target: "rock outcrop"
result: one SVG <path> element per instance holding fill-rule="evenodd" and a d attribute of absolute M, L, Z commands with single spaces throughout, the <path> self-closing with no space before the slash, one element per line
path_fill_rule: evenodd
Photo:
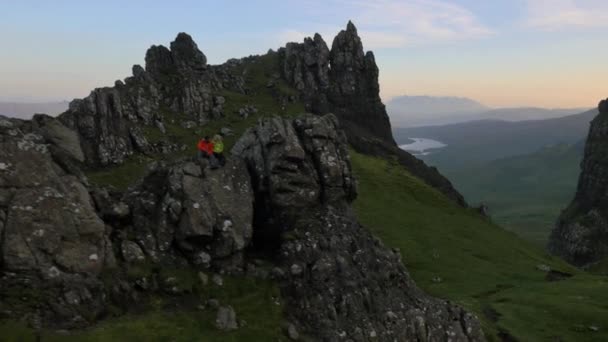
<path fill-rule="evenodd" d="M 104 301 L 102 284 L 98 277 L 104 268 L 113 266 L 115 262 L 111 243 L 107 236 L 106 226 L 97 213 L 82 175 L 72 170 L 82 159 L 82 152 L 79 147 L 75 133 L 50 117 L 36 116 L 33 121 L 0 118 L 0 268 L 2 276 L 0 283 L 0 316 L 16 318 L 26 314 L 34 314 L 32 320 L 36 322 L 54 322 L 58 324 L 79 325 L 86 321 L 87 315 L 95 315 L 103 310 Z"/>
<path fill-rule="evenodd" d="M 67 126 L 78 132 L 83 151 L 90 166 L 104 166 L 120 164 L 134 153 L 151 153 L 157 149 L 147 140 L 142 128 L 146 126 L 159 126 L 177 116 L 200 125 L 223 115 L 223 102 L 216 93 L 222 89 L 228 88 L 238 92 L 244 92 L 244 79 L 240 76 L 227 72 L 231 65 L 211 67 L 207 65 L 206 58 L 189 35 L 181 32 L 170 45 L 170 49 L 163 46 L 152 46 L 147 52 L 145 69 L 137 64 L 132 67 L 132 76 L 122 81 L 116 81 L 115 86 L 95 89 L 87 98 L 72 101 L 67 112 L 60 116 L 60 120 Z"/>
<path fill-rule="evenodd" d="M 152 166 L 151 170 L 138 185 L 126 193 L 123 200 L 131 211 L 130 219 L 122 221 L 120 225 L 123 229 L 120 235 L 121 244 L 130 237 L 129 244 L 140 247 L 146 259 L 154 263 L 199 266 L 203 269 L 216 265 L 226 271 L 235 268 L 242 268 L 243 250 L 249 245 L 252 235 L 253 207 L 253 195 L 247 170 L 243 162 L 237 159 L 230 159 L 221 170 L 213 171 L 206 169 L 197 163 L 189 161 L 168 165 L 162 163 Z"/>
<path fill-rule="evenodd" d="M 373 137 L 394 144 L 389 119 L 379 95 L 378 69 L 372 52 L 364 53 L 362 42 L 353 23 L 349 22 L 346 29 L 340 32 L 335 38 L 330 51 L 321 36 L 317 34 L 312 38 L 306 38 L 303 43 L 290 43 L 278 51 L 282 61 L 283 77 L 301 92 L 306 108 L 313 113 L 324 114 L 330 112 L 335 113 L 343 124 L 350 140 L 357 139 L 362 134 L 366 137 Z"/>
<path fill-rule="evenodd" d="M 340 120 L 348 137 L 349 143 L 359 152 L 378 156 L 396 158 L 404 166 L 415 175 L 442 192 L 462 206 L 467 206 L 463 196 L 455 190 L 450 181 L 439 173 L 435 168 L 431 168 L 407 152 L 400 150 L 394 141 L 388 116 L 384 105 L 379 96 L 378 70 L 373 53 L 364 51 L 362 42 L 353 23 L 349 22 L 346 29 L 341 31 L 335 38 L 330 51 L 321 36 L 317 34 L 312 38 L 306 38 L 303 43 L 289 43 L 279 50 L 283 77 L 298 90 L 307 110 L 316 114 L 334 113 Z"/>
<path fill-rule="evenodd" d="M 255 234 L 264 234 L 264 241 L 276 241 L 276 262 L 282 271 L 278 272 L 289 320 L 298 326 L 298 331 L 315 340 L 330 341 L 343 339 L 356 341 L 431 340 L 483 341 L 484 337 L 476 318 L 455 305 L 432 298 L 421 292 L 415 285 L 401 262 L 399 253 L 385 247 L 365 229 L 358 224 L 349 204 L 357 196 L 344 136 L 340 131 L 337 119 L 332 115 L 320 117 L 309 115 L 292 120 L 274 119 L 264 121 L 244 134 L 234 147 L 233 154 L 243 157 L 251 171 L 252 182 L 256 196 L 255 213 L 256 217 Z"/>
<path fill-rule="evenodd" d="M 584 266 L 608 257 L 608 119 L 608 99 L 600 102 L 599 107 L 599 115 L 592 121 L 586 143 L 576 195 L 569 207 L 563 211 L 551 235 L 548 247 L 551 252 L 562 257 L 569 262 L 578 266 Z"/>

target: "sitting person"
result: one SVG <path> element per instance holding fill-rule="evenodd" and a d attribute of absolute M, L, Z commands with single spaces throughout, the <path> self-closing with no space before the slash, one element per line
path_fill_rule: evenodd
<path fill-rule="evenodd" d="M 210 141 L 208 136 L 205 136 L 204 138 L 199 141 L 197 146 L 198 150 L 197 155 L 199 159 L 206 158 L 210 158 L 213 154 L 213 143 Z"/>
<path fill-rule="evenodd" d="M 212 142 L 213 146 L 213 154 L 218 161 L 220 165 L 220 166 L 224 166 L 226 162 L 226 159 L 223 152 L 224 150 L 224 146 L 223 139 L 221 135 L 215 135 L 213 138 Z"/>

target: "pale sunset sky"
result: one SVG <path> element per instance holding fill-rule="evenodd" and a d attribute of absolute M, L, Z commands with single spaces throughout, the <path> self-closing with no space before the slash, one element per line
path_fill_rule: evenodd
<path fill-rule="evenodd" d="M 601 98 L 608 97 L 608 0 L 312 0 L 306 1 L 284 0 L 251 1 L 230 0 L 212 1 L 141 1 L 137 0 L 73 1 L 0 0 L 0 101 L 44 101 L 67 100 L 86 96 L 92 88 L 112 85 L 115 80 L 129 76 L 132 64 L 144 64 L 145 51 L 152 44 L 168 45 L 181 30 L 191 34 L 211 64 L 219 64 L 230 58 L 264 53 L 319 32 L 330 46 L 336 33 L 351 19 L 359 30 L 365 49 L 374 51 L 380 71 L 381 94 L 384 100 L 400 95 L 465 96 L 494 107 L 536 106 L 545 107 L 594 107 Z"/>

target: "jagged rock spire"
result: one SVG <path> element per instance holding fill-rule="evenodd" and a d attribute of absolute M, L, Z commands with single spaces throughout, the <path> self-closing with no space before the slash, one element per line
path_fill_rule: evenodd
<path fill-rule="evenodd" d="M 153 73 L 166 73 L 175 69 L 200 71 L 205 69 L 207 64 L 207 59 L 203 52 L 199 50 L 197 45 L 189 34 L 182 32 L 176 36 L 174 41 L 170 43 L 170 50 L 164 46 L 153 46 L 146 52 L 146 71 Z"/>
<path fill-rule="evenodd" d="M 355 26 L 351 20 L 349 20 L 347 24 L 347 31 L 352 32 L 354 32 L 354 34 L 357 34 L 357 30 Z"/>
<path fill-rule="evenodd" d="M 179 67 L 183 68 L 204 69 L 207 63 L 207 58 L 199 49 L 197 45 L 193 40 L 191 36 L 186 33 L 182 32 L 177 35 L 175 40 L 170 45 L 172 54 L 175 64 Z"/>
<path fill-rule="evenodd" d="M 310 37 L 302 43 L 289 43 L 286 47 L 279 50 L 284 78 L 300 91 L 300 96 L 309 112 L 318 114 L 333 113 L 339 118 L 347 134 L 350 144 L 359 152 L 381 155 L 398 155 L 401 162 L 414 174 L 441 191 L 461 205 L 466 206 L 464 199 L 453 187 L 451 183 L 436 170 L 428 167 L 421 161 L 398 148 L 393 139 L 390 123 L 385 107 L 379 96 L 380 87 L 378 82 L 379 72 L 374 55 L 370 50 L 365 54 L 362 42 L 353 23 L 349 21 L 345 29 L 338 33 L 333 42 L 330 52 L 318 33 L 311 41 Z"/>

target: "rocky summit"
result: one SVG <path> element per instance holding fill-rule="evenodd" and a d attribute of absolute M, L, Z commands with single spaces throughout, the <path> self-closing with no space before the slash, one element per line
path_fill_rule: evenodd
<path fill-rule="evenodd" d="M 307 110 L 317 114 L 334 113 L 342 122 L 350 144 L 359 152 L 395 158 L 411 172 L 461 205 L 466 206 L 463 196 L 456 191 L 448 179 L 444 177 L 434 168 L 429 167 L 408 153 L 399 149 L 394 141 L 386 109 L 379 96 L 379 71 L 372 51 L 364 52 L 363 45 L 354 24 L 349 22 L 346 29 L 341 31 L 334 39 L 330 50 L 321 36 L 317 34 L 312 38 L 306 38 L 303 43 L 289 43 L 278 51 L 280 57 L 283 77 L 298 90 Z"/>
<path fill-rule="evenodd" d="M 203 302 L 198 294 L 225 285 L 225 278 L 241 280 L 248 275 L 277 285 L 287 338 L 324 341 L 410 341 L 485 341 L 478 319 L 457 305 L 425 295 L 413 282 L 401 260 L 399 250 L 387 248 L 358 222 L 351 205 L 357 196 L 357 183 L 352 168 L 348 147 L 370 154 L 393 158 L 461 204 L 462 198 L 445 178 L 410 155 L 395 148 L 386 111 L 378 95 L 378 72 L 372 53 L 365 53 L 353 23 L 346 29 L 338 34 L 330 51 L 319 35 L 276 51 L 211 67 L 190 36 L 181 32 L 169 47 L 152 46 L 146 54 L 146 67 L 133 66 L 133 75 L 111 87 L 95 89 L 87 98 L 72 101 L 69 110 L 56 118 L 40 114 L 28 121 L 0 117 L 0 318 L 25 322 L 35 329 L 73 329 L 89 327 L 106 318 L 149 310 L 159 301 L 198 310 L 216 310 L 213 327 L 231 332 L 248 325 L 239 319 L 239 309 L 212 297 Z M 221 168 L 212 168 L 208 160 L 196 158 L 192 146 L 209 127 L 226 133 L 227 163 Z M 108 186 L 95 177 L 102 173 L 113 179 L 129 175 L 127 187 Z"/>
<path fill-rule="evenodd" d="M 576 195 L 568 208 L 563 211 L 550 237 L 549 249 L 552 253 L 560 256 L 574 265 L 583 266 L 599 261 L 608 256 L 608 158 L 606 154 L 608 147 L 608 99 L 600 102 L 598 116 L 592 121 L 586 143 Z"/>
<path fill-rule="evenodd" d="M 242 75 L 226 73 L 231 64 L 213 67 L 207 65 L 206 58 L 189 35 L 181 32 L 170 45 L 170 49 L 163 46 L 152 46 L 147 52 L 145 69 L 137 64 L 133 66 L 132 76 L 117 82 L 113 87 L 95 89 L 88 97 L 70 103 L 69 110 L 59 117 L 61 123 L 78 132 L 87 163 L 93 166 L 104 166 L 122 164 L 127 158 L 135 153 L 152 153 L 156 151 L 174 152 L 181 147 L 168 144 L 164 141 L 154 144 L 149 141 L 143 131 L 144 126 L 158 127 L 163 132 L 168 122 L 170 113 L 181 113 L 193 124 L 202 125 L 223 115 L 224 99 L 220 96 L 214 96 L 220 89 L 229 88 L 244 93 Z"/>

